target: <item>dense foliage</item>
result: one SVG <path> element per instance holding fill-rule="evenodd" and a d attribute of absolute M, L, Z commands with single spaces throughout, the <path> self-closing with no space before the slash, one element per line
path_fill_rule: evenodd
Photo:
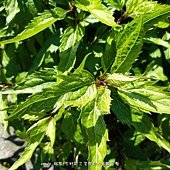
<path fill-rule="evenodd" d="M 70 162 L 74 162 L 74 169 L 82 169 L 97 170 L 110 168 L 132 170 L 170 169 L 170 160 L 169 156 L 170 150 L 170 96 L 169 89 L 170 67 L 170 17 L 170 2 L 165 0 L 160 2 L 149 0 L 33 0 L 0 0 L 0 90 L 0 121 L 7 130 L 10 125 L 14 128 L 17 135 L 27 141 L 27 145 L 20 158 L 12 165 L 8 162 L 9 169 L 14 170 L 21 166 L 31 158 L 35 169 L 43 169 L 46 163 L 51 162 L 59 169 L 67 169 Z"/>

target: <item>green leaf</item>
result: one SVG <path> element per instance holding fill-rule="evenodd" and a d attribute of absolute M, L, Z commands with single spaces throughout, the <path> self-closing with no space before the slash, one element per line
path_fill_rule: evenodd
<path fill-rule="evenodd" d="M 33 36 L 47 28 L 51 25 L 58 20 L 60 20 L 64 19 L 67 12 L 61 8 L 57 7 L 56 8 L 51 10 L 46 10 L 45 12 L 38 14 L 40 15 L 36 17 L 24 28 L 26 29 L 15 37 L 10 39 L 9 39 L 1 41 L 0 40 L 0 44 L 7 44 L 16 42 L 21 41 L 25 39 L 29 38 Z"/>
<path fill-rule="evenodd" d="M 27 131 L 28 137 L 29 135 L 28 141 L 29 139 L 29 143 L 31 143 L 37 140 L 39 140 L 39 136 L 44 136 L 46 132 L 49 125 L 51 119 L 49 118 L 51 117 L 46 117 L 42 119 L 41 119 L 37 122 L 32 125 Z"/>
<path fill-rule="evenodd" d="M 160 162 L 161 161 L 142 161 L 129 159 L 127 160 L 126 161 L 125 166 L 126 170 L 140 170 L 138 169 L 147 170 L 157 170 L 155 169 L 160 170 L 164 170 L 168 169 L 166 170 L 170 169 L 170 166 Z"/>
<path fill-rule="evenodd" d="M 61 125 L 62 130 L 70 140 L 71 140 L 78 146 L 80 146 L 80 144 L 84 144 L 83 141 L 83 137 L 82 135 L 80 126 L 78 118 L 79 117 L 79 113 L 76 111 L 70 110 L 72 111 L 68 111 L 64 116 L 64 118 Z"/>
<path fill-rule="evenodd" d="M 93 84 L 93 85 L 85 87 L 82 88 L 78 90 L 73 92 L 69 92 L 64 95 L 60 98 L 58 100 L 55 105 L 55 110 L 54 112 L 58 110 L 61 106 L 64 106 L 65 108 L 69 106 L 82 108 L 90 102 L 97 96 L 98 96 L 98 107 L 102 107 L 103 112 L 104 110 L 103 114 L 109 114 L 110 112 L 110 108 L 111 100 L 110 93 L 111 93 L 109 89 L 108 88 L 100 87 L 97 93 L 96 85 Z"/>
<path fill-rule="evenodd" d="M 170 112 L 170 97 L 169 93 L 163 91 L 158 87 L 150 86 L 146 86 L 148 87 L 141 88 L 137 88 L 126 90 L 124 89 L 118 90 L 119 95 L 132 106 L 137 107 L 146 112 L 166 113 L 169 114 Z"/>
<path fill-rule="evenodd" d="M 53 52 L 54 51 L 54 52 L 58 50 L 59 46 L 59 34 L 58 32 L 54 34 L 45 41 L 41 49 L 39 50 L 37 55 L 33 61 L 32 64 L 29 69 L 29 73 L 31 73 L 43 64 L 43 62 L 48 54 Z M 53 50 L 51 50 L 52 48 Z"/>
<path fill-rule="evenodd" d="M 141 112 L 137 110 L 132 109 L 131 112 L 132 110 L 132 119 L 133 123 L 132 123 L 133 125 L 136 129 L 138 131 L 145 135 L 148 139 L 157 143 L 158 145 L 159 146 L 163 148 L 169 152 L 170 154 L 170 143 L 163 138 L 158 132 L 157 134 L 157 131 L 153 124 L 149 119 L 146 114 Z"/>
<path fill-rule="evenodd" d="M 27 145 L 27 146 L 21 156 L 9 169 L 10 170 L 14 170 L 18 169 L 18 167 L 22 165 L 31 159 L 32 156 L 35 150 L 39 144 L 38 140 L 37 142 L 32 143 Z"/>
<path fill-rule="evenodd" d="M 26 87 L 30 87 L 34 86 L 39 85 L 46 82 L 56 82 L 57 76 L 57 69 L 55 68 L 44 68 L 44 70 L 36 71 L 33 73 L 29 75 L 21 82 L 20 82 L 16 88 L 19 89 L 25 88 Z"/>
<path fill-rule="evenodd" d="M 89 2 L 88 0 L 82 1 L 84 0 L 77 0 L 75 3 L 76 7 L 89 12 L 101 22 L 109 26 L 113 27 L 113 28 L 118 26 L 118 24 L 113 20 L 115 20 L 113 16 L 112 17 L 112 12 L 110 12 L 107 8 L 107 7 L 100 3 L 102 2 L 98 1 L 93 1 Z"/>
<path fill-rule="evenodd" d="M 34 121 L 36 121 L 46 116 L 46 113 L 42 113 L 44 112 L 40 113 L 37 114 L 37 112 L 30 111 L 32 112 L 27 113 L 29 114 L 24 114 L 21 118 L 25 120 Z"/>
<path fill-rule="evenodd" d="M 112 110 L 119 120 L 124 123 L 130 126 L 134 126 L 137 131 L 141 133 L 145 136 L 150 140 L 153 141 L 163 148 L 169 152 L 170 152 L 170 144 L 158 133 L 157 133 L 156 129 L 145 113 L 143 113 L 140 111 L 130 107 L 130 106 L 123 102 L 121 98 L 114 93 L 112 96 L 113 100 L 112 101 L 112 107 L 111 105 Z"/>
<path fill-rule="evenodd" d="M 84 35 L 84 31 L 82 27 L 79 25 L 77 25 L 75 29 L 71 27 L 69 27 L 67 28 L 62 36 L 61 40 L 61 44 L 59 48 L 60 52 L 60 62 L 58 66 L 58 69 L 63 72 L 67 71 L 69 72 L 73 67 L 75 63 L 76 59 L 76 53 L 81 40 Z"/>
<path fill-rule="evenodd" d="M 129 15 L 127 16 L 134 17 L 132 18 L 138 17 L 145 14 L 149 14 L 153 12 L 154 12 L 154 11 L 157 7 L 158 3 L 157 5 L 157 2 L 154 2 L 146 0 L 128 0 L 126 4 L 127 8 L 126 13 Z"/>
<path fill-rule="evenodd" d="M 8 25 L 11 21 L 12 21 L 15 16 L 20 10 L 18 6 L 18 2 L 15 0 L 6 0 L 5 3 L 5 9 L 7 13 L 6 21 Z"/>
<path fill-rule="evenodd" d="M 81 72 L 84 68 L 86 61 L 89 55 L 91 55 L 91 53 L 88 54 L 84 57 L 82 62 L 81 63 L 77 69 L 76 67 L 76 70 L 74 72 L 75 74 Z"/>
<path fill-rule="evenodd" d="M 115 89 L 112 89 L 112 93 L 111 97 L 112 97 L 111 109 L 116 116 L 121 122 L 126 124 L 130 126 L 132 123 L 131 113 L 130 113 L 131 111 L 130 106 L 122 100 Z"/>
<path fill-rule="evenodd" d="M 53 150 L 54 142 L 55 144 L 56 132 L 56 122 L 55 118 L 51 118 L 50 122 L 49 123 L 46 131 L 46 135 L 49 137 L 50 141 L 50 150 Z"/>
<path fill-rule="evenodd" d="M 109 70 L 115 59 L 116 53 L 116 45 L 115 36 L 116 32 L 113 30 L 109 35 L 107 39 L 107 42 L 104 53 L 103 54 L 101 61 L 102 62 L 102 66 L 105 72 Z"/>
<path fill-rule="evenodd" d="M 1 50 L 1 55 L 0 53 L 1 59 L 1 66 L 2 66 L 0 70 L 1 80 L 4 83 L 11 84 L 11 79 L 12 81 L 13 76 L 16 76 L 18 72 L 19 69 L 17 64 L 15 50 L 16 50 L 14 45 L 11 45 L 9 46 L 3 50 Z"/>
<path fill-rule="evenodd" d="M 153 79 L 162 81 L 166 81 L 168 80 L 167 76 L 164 75 L 164 71 L 162 66 L 160 66 L 158 62 L 156 61 L 158 60 L 153 60 L 147 67 L 144 74 L 149 77 L 153 78 Z M 156 52 L 155 54 L 157 55 Z"/>
<path fill-rule="evenodd" d="M 156 5 L 155 9 L 152 13 L 144 15 L 143 21 L 144 27 L 147 30 L 148 29 L 155 24 L 156 24 L 160 21 L 165 21 L 170 14 L 170 5 Z"/>
<path fill-rule="evenodd" d="M 59 97 L 71 91 L 75 91 L 85 86 L 87 86 L 93 83 L 93 77 L 87 72 L 81 72 L 83 73 L 68 75 L 70 76 L 59 76 L 64 80 L 59 84 L 54 86 L 48 89 L 43 89 L 45 90 L 29 97 L 25 102 L 20 104 L 9 116 L 8 119 L 15 119 L 20 117 L 27 113 L 31 112 L 43 113 L 50 111 L 52 111 L 56 102 Z"/>
<path fill-rule="evenodd" d="M 74 113 L 68 112 L 66 114 L 65 112 L 64 118 L 62 122 L 61 129 L 62 127 L 62 130 L 67 136 L 68 137 L 71 139 L 74 139 L 74 135 L 76 130 L 77 122 L 77 120 L 75 120 L 72 114 Z"/>
<path fill-rule="evenodd" d="M 82 117 L 81 122 L 84 128 L 88 138 L 87 140 L 88 152 L 88 161 L 91 162 L 92 162 L 97 165 L 94 165 L 89 167 L 90 170 L 96 169 L 97 170 L 101 169 L 101 166 L 106 155 L 106 143 L 108 139 L 108 136 L 105 123 L 102 116 L 101 115 L 100 111 L 96 108 L 95 107 L 95 101 L 91 102 L 82 110 Z"/>
<path fill-rule="evenodd" d="M 144 39 L 155 44 L 160 45 L 162 46 L 170 49 L 170 43 L 168 43 L 168 42 L 161 39 L 162 38 L 149 37 Z"/>
<path fill-rule="evenodd" d="M 102 86 L 98 88 L 97 97 L 97 106 L 101 113 L 104 114 L 110 114 L 110 112 L 111 100 L 112 100 L 110 96 L 111 94 L 110 88 L 109 90 L 107 87 Z"/>
<path fill-rule="evenodd" d="M 105 81 L 109 84 L 107 85 L 109 85 L 114 87 L 119 86 L 126 84 L 131 83 L 135 81 L 140 79 L 140 77 L 131 76 L 127 76 L 122 74 L 116 73 L 112 73 L 114 74 L 107 74 L 106 77 Z"/>
<path fill-rule="evenodd" d="M 6 96 L 5 96 L 1 94 L 0 95 L 0 124 L 1 122 L 4 126 L 4 129 L 7 129 L 8 125 L 8 121 L 5 121 L 5 119 L 6 119 L 8 115 L 7 114 L 7 103 Z"/>
<path fill-rule="evenodd" d="M 168 21 L 159 21 L 158 23 L 154 24 L 155 27 L 164 29 L 169 27 L 170 25 L 170 23 L 166 22 Z"/>
<path fill-rule="evenodd" d="M 80 89 L 76 91 L 71 91 L 65 94 L 58 99 L 58 100 L 55 104 L 55 110 L 53 112 L 57 111 L 57 110 L 63 106 L 63 107 L 67 108 L 69 106 L 82 108 L 83 107 L 89 102 L 93 100 L 96 96 L 97 92 L 96 86 L 94 84 L 88 87 L 88 86 L 83 87 Z"/>
<path fill-rule="evenodd" d="M 120 35 L 119 33 L 116 44 L 117 48 L 117 52 L 114 63 L 113 64 L 111 70 L 112 74 L 114 72 L 124 73 L 127 72 L 131 68 L 133 63 L 134 63 L 140 52 L 142 47 L 143 37 L 143 35 L 142 18 L 139 18 L 126 25 L 122 33 L 120 31 Z"/>
<path fill-rule="evenodd" d="M 60 120 L 67 111 L 67 109 L 66 111 L 64 107 L 61 107 L 58 111 L 58 112 L 54 117 L 56 121 L 56 122 Z"/>
<path fill-rule="evenodd" d="M 81 123 L 84 129 L 86 135 L 85 136 L 87 142 L 88 150 L 88 161 L 93 163 L 94 164 L 89 167 L 90 170 L 98 170 L 102 168 L 102 164 L 104 159 L 106 155 L 106 143 L 108 139 L 108 135 L 106 127 L 102 114 L 108 112 L 108 109 L 110 113 L 110 107 L 108 104 L 106 107 L 106 103 L 104 103 L 107 97 L 110 98 L 110 94 L 106 90 L 103 94 L 104 87 L 101 87 L 101 88 L 98 93 L 98 96 L 94 100 L 90 102 L 82 109 L 81 114 Z M 102 95 L 101 93 L 102 91 Z"/>
<path fill-rule="evenodd" d="M 13 89 L 9 90 L 1 91 L 0 94 L 32 94 L 37 93 L 42 91 L 42 89 L 49 88 L 55 85 L 57 83 L 55 82 L 44 82 L 46 83 L 42 83 L 42 84 L 31 87 L 24 88 L 20 89 L 15 89 L 17 90 Z"/>
<path fill-rule="evenodd" d="M 113 0 L 115 1 L 111 0 L 104 0 L 104 2 L 105 2 L 109 5 L 114 8 L 116 8 L 116 9 L 121 11 L 125 3 L 125 0 Z"/>
<path fill-rule="evenodd" d="M 18 167 L 30 160 L 33 154 L 33 153 L 40 143 L 44 137 L 46 129 L 47 129 L 49 121 L 50 120 L 49 117 L 45 118 L 40 120 L 32 126 L 27 130 L 27 135 L 28 133 L 29 138 L 27 139 L 29 142 L 21 156 L 12 166 L 10 169 L 10 170 L 14 170 L 18 169 Z"/>
<path fill-rule="evenodd" d="M 31 94 L 36 93 L 42 91 L 42 89 L 46 88 L 50 88 L 50 87 L 55 85 L 56 84 L 57 74 L 57 70 L 54 68 L 46 68 L 43 70 L 39 71 L 32 73 L 34 74 L 29 75 L 16 85 L 13 89 L 2 91 L 1 90 L 0 94 L 24 94 L 29 93 Z"/>
<path fill-rule="evenodd" d="M 137 5 L 139 5 L 139 3 L 142 3 L 142 0 L 127 0 L 126 5 L 126 11 L 128 14 L 132 13 Z"/>

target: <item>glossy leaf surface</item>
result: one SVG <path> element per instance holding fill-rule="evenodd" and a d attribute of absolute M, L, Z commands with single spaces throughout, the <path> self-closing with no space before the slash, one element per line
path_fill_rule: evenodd
<path fill-rule="evenodd" d="M 128 24 L 126 26 L 123 31 L 118 36 L 116 44 L 117 52 L 114 63 L 113 64 L 111 68 L 111 72 L 123 73 L 128 72 L 135 60 L 138 56 L 142 47 L 143 31 L 142 18 L 140 18 L 135 21 L 135 20 Z"/>
<path fill-rule="evenodd" d="M 56 9 L 46 11 L 40 14 L 35 18 L 26 26 L 24 31 L 19 34 L 15 37 L 14 38 L 1 41 L 0 40 L 0 44 L 7 44 L 16 42 L 21 41 L 30 37 L 31 37 L 47 28 L 52 24 L 58 20 L 63 20 L 67 12 L 66 11 L 62 9 L 57 7 L 58 8 L 54 8 Z"/>

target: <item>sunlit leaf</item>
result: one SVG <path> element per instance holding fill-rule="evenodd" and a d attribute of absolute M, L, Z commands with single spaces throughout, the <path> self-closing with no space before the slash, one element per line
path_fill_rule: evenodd
<path fill-rule="evenodd" d="M 102 87 L 104 86 L 98 88 L 97 101 L 97 106 L 99 110 L 100 110 L 102 114 L 109 114 L 110 112 L 111 100 L 112 100 L 110 96 L 111 95 L 111 91 L 106 87 Z"/>
<path fill-rule="evenodd" d="M 83 28 L 82 27 L 78 25 L 75 29 L 71 27 L 69 27 L 67 28 L 62 36 L 61 40 L 61 44 L 59 48 L 60 52 L 60 62 L 58 66 L 58 69 L 63 72 L 67 71 L 69 72 L 73 67 L 75 63 L 76 59 L 76 55 L 77 49 L 82 38 L 84 34 Z"/>
<path fill-rule="evenodd" d="M 67 11 L 63 10 L 62 8 L 56 7 L 56 8 L 51 10 L 47 10 L 39 15 L 39 16 L 35 18 L 26 26 L 24 31 L 17 35 L 16 37 L 9 39 L 1 41 L 0 40 L 0 44 L 5 44 L 12 43 L 16 42 L 21 41 L 30 37 L 31 37 L 47 28 L 52 24 L 58 20 L 60 20 L 64 19 L 65 15 L 66 15 Z"/>
<path fill-rule="evenodd" d="M 148 29 L 149 28 L 160 21 L 162 21 L 166 20 L 166 19 L 170 14 L 170 5 L 159 5 L 161 4 L 157 5 L 155 9 L 152 13 L 148 14 L 147 13 L 144 17 L 144 25 L 145 29 Z"/>
<path fill-rule="evenodd" d="M 93 165 L 89 167 L 90 170 L 99 169 L 101 169 L 104 158 L 106 155 L 106 143 L 108 139 L 108 135 L 106 127 L 102 114 L 108 111 L 108 107 L 103 103 L 106 99 L 106 95 L 109 99 L 110 95 L 111 94 L 107 93 L 102 93 L 102 96 L 100 93 L 102 92 L 100 91 L 95 99 L 87 104 L 82 110 L 81 115 L 81 123 L 87 136 L 85 137 L 86 139 L 89 153 L 88 154 L 88 161 L 94 163 Z M 110 108 L 109 107 L 109 112 L 110 112 Z"/>
<path fill-rule="evenodd" d="M 32 73 L 34 74 L 29 75 L 25 78 L 20 82 L 12 89 L 8 90 L 2 90 L 0 93 L 1 94 L 24 94 L 28 93 L 30 94 L 37 93 L 41 91 L 45 88 L 50 88 L 50 87 L 55 85 L 56 83 L 57 76 L 57 72 L 55 68 L 49 68 L 38 72 Z"/>
<path fill-rule="evenodd" d="M 31 159 L 32 155 L 37 147 L 39 143 L 38 141 L 36 142 L 34 142 L 26 146 L 26 147 L 20 158 L 8 169 L 10 170 L 16 170 L 17 168 Z"/>
<path fill-rule="evenodd" d="M 5 9 L 7 12 L 7 16 L 6 21 L 8 24 L 12 21 L 15 16 L 20 10 L 18 6 L 18 2 L 14 0 L 6 0 L 5 3 Z"/>
<path fill-rule="evenodd" d="M 168 42 L 161 39 L 159 38 L 149 37 L 144 39 L 146 39 L 146 40 L 155 44 L 160 45 L 162 46 L 170 49 L 170 43 L 168 43 Z"/>
<path fill-rule="evenodd" d="M 58 98 L 66 93 L 71 92 L 69 91 L 74 91 L 78 90 L 83 87 L 89 85 L 93 83 L 93 77 L 86 72 L 83 72 L 83 73 L 67 76 L 60 76 L 63 80 L 59 85 L 55 85 L 43 91 L 29 97 L 25 102 L 21 104 L 10 114 L 9 119 L 14 119 L 18 118 L 23 115 L 30 112 L 44 113 L 50 111 L 52 111 L 56 102 Z"/>
<path fill-rule="evenodd" d="M 155 87 L 151 87 L 147 86 L 146 88 L 134 89 L 136 88 L 129 90 L 120 90 L 119 93 L 120 96 L 131 105 L 135 107 L 137 107 L 147 112 L 148 112 L 165 113 L 169 114 L 170 112 L 170 97 L 169 93 L 164 92 L 160 90 L 161 89 Z"/>
<path fill-rule="evenodd" d="M 154 2 L 146 0 L 128 0 L 126 4 L 127 8 L 126 12 L 127 12 L 129 16 L 134 18 L 140 16 L 144 14 L 149 14 L 153 12 L 156 8 L 158 4 L 156 3 L 158 2 Z"/>
<path fill-rule="evenodd" d="M 113 0 L 115 1 L 111 0 L 104 0 L 104 2 L 105 2 L 110 6 L 117 9 L 117 10 L 121 10 L 123 7 L 125 3 L 125 0 Z"/>
<path fill-rule="evenodd" d="M 55 118 L 51 118 L 51 119 L 49 123 L 46 131 L 46 135 L 49 137 L 50 141 L 50 149 L 52 149 L 54 145 L 55 141 L 56 133 L 56 123 Z"/>
<path fill-rule="evenodd" d="M 132 66 L 132 65 L 135 61 L 135 60 L 138 56 L 141 50 L 143 42 L 142 40 L 143 38 L 143 33 L 142 18 L 138 18 L 140 19 L 135 20 L 128 24 L 126 26 L 123 31 L 118 36 L 116 44 L 117 48 L 117 52 L 114 63 L 113 64 L 111 70 L 112 74 L 114 72 L 123 73 L 127 72 Z"/>
<path fill-rule="evenodd" d="M 100 21 L 105 24 L 109 26 L 114 27 L 118 26 L 118 24 L 114 21 L 114 17 L 113 17 L 111 12 L 102 4 L 99 2 L 94 1 L 90 2 L 87 0 L 84 1 L 80 0 L 79 1 L 77 0 L 75 3 L 76 7 L 80 8 L 81 9 L 89 12 Z"/>
<path fill-rule="evenodd" d="M 27 134 L 30 136 L 29 140 L 30 140 L 29 142 L 35 141 L 37 136 L 39 139 L 39 135 L 45 135 L 45 133 L 49 124 L 50 120 L 50 117 L 46 117 L 42 119 L 41 119 L 35 123 L 27 130 Z"/>
<path fill-rule="evenodd" d="M 112 73 L 114 74 L 107 74 L 106 81 L 110 86 L 120 86 L 126 84 L 131 83 L 141 78 L 139 77 L 131 76 L 127 76 L 122 74 L 116 73 Z"/>
<path fill-rule="evenodd" d="M 44 137 L 45 133 L 46 130 L 49 122 L 49 118 L 45 118 L 40 120 L 28 129 L 27 132 L 30 138 L 29 139 L 28 138 L 29 142 L 21 156 L 12 166 L 10 169 L 10 170 L 14 170 L 19 169 L 17 168 L 31 159 L 33 153 L 40 143 Z"/>
<path fill-rule="evenodd" d="M 65 108 L 69 106 L 77 107 L 81 108 L 85 106 L 88 102 L 92 101 L 96 96 L 97 92 L 96 87 L 93 83 L 93 85 L 89 86 L 90 87 L 86 86 L 78 90 L 73 92 L 71 91 L 67 93 L 60 97 L 56 103 L 55 104 L 55 108 L 54 112 L 58 110 L 60 107 L 64 106 Z"/>

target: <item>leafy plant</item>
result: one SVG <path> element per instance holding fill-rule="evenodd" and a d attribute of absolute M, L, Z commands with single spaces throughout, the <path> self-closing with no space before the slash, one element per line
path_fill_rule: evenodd
<path fill-rule="evenodd" d="M 81 168 L 92 170 L 115 168 L 120 170 L 125 168 L 130 170 L 145 169 L 170 169 L 168 154 L 170 150 L 170 137 L 166 129 L 170 129 L 169 120 L 170 107 L 169 78 L 169 51 L 170 47 L 169 40 L 169 25 L 170 7 L 168 3 L 160 4 L 156 1 L 140 0 L 95 0 L 57 1 L 53 0 L 45 1 L 1 1 L 0 3 L 0 16 L 3 21 L 0 26 L 1 38 L 0 42 L 1 62 L 1 86 L 0 99 L 1 103 L 0 120 L 5 126 L 12 125 L 16 131 L 17 135 L 26 140 L 28 144 L 21 156 L 9 169 L 14 170 L 33 158 L 34 169 L 42 169 L 46 162 L 51 162 L 58 166 L 57 162 L 61 162 L 60 169 L 68 166 L 71 161 L 75 163 L 71 166 L 77 169 Z"/>

